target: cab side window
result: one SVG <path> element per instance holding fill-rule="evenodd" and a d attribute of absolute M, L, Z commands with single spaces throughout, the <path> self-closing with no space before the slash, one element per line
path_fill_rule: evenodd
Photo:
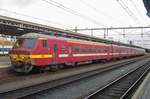
<path fill-rule="evenodd" d="M 43 48 L 47 48 L 47 40 L 42 40 L 42 44 Z"/>

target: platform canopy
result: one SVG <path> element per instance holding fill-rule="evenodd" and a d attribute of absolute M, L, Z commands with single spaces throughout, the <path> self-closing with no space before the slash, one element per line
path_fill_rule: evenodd
<path fill-rule="evenodd" d="M 128 46 L 132 46 L 130 45 L 121 43 L 113 41 L 100 38 L 92 36 L 82 34 L 75 32 L 74 32 L 67 30 L 62 29 L 49 26 L 35 23 L 21 20 L 0 15 L 0 34 L 10 35 L 14 36 L 18 36 L 28 33 L 41 33 L 49 35 L 53 35 L 65 37 L 80 39 L 85 40 L 99 42 L 111 44 L 123 45 Z M 136 47 L 138 46 L 133 46 Z"/>

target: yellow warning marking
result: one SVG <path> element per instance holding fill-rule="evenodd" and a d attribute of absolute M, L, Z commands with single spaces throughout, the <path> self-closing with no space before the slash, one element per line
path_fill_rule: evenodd
<path fill-rule="evenodd" d="M 34 58 L 52 58 L 52 54 L 38 54 L 26 55 L 20 54 L 22 55 L 12 54 L 10 55 L 11 59 L 13 59 L 17 60 L 24 57 L 25 59 Z"/>
<path fill-rule="evenodd" d="M 39 40 L 47 40 L 47 38 L 40 37 L 40 38 L 37 39 Z"/>
<path fill-rule="evenodd" d="M 30 58 L 52 58 L 52 54 L 38 54 L 36 55 L 30 55 Z"/>

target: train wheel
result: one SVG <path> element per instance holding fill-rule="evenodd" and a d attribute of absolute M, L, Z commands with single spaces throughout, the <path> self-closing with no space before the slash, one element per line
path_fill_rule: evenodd
<path fill-rule="evenodd" d="M 65 64 L 60 64 L 59 67 L 59 69 L 63 69 L 65 66 Z"/>
<path fill-rule="evenodd" d="M 58 71 L 56 70 L 60 69 L 59 65 L 52 65 L 51 67 L 51 71 Z"/>
<path fill-rule="evenodd" d="M 24 73 L 28 73 L 32 71 L 33 67 L 33 66 L 29 64 L 25 64 L 23 67 L 23 71 Z"/>

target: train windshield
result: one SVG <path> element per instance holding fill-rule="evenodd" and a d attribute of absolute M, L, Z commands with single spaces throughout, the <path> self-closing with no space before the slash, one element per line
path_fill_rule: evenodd
<path fill-rule="evenodd" d="M 14 47 L 15 48 L 21 48 L 19 47 L 30 48 L 30 49 L 34 48 L 37 40 L 35 39 L 18 39 L 15 44 Z"/>

